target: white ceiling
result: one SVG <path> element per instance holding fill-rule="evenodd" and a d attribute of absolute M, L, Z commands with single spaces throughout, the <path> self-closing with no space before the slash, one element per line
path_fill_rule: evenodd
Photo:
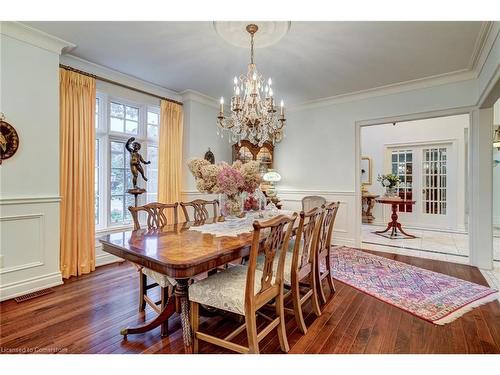
<path fill-rule="evenodd" d="M 349 93 L 469 69 L 477 51 L 476 43 L 481 39 L 482 22 L 292 22 L 288 33 L 277 43 L 268 47 L 256 49 L 255 58 L 259 71 L 264 75 L 273 77 L 277 100 L 283 98 L 290 104 Z M 217 34 L 211 22 L 26 22 L 31 26 L 78 45 L 70 54 L 179 92 L 190 89 L 215 97 L 230 97 L 232 90 L 232 79 L 235 75 L 246 72 L 246 66 L 249 60 L 249 49 L 232 46 Z"/>

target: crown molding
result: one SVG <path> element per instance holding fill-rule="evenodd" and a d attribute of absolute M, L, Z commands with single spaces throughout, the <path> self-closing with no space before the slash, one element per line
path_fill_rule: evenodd
<path fill-rule="evenodd" d="M 468 66 L 470 70 L 476 70 L 479 64 L 479 60 L 483 53 L 485 46 L 485 44 L 493 24 L 494 23 L 490 21 L 486 21 L 482 23 L 480 31 L 476 39 L 474 46 L 473 52 L 469 61 L 469 65 Z"/>
<path fill-rule="evenodd" d="M 475 57 L 472 68 L 477 74 L 478 77 L 481 73 L 494 45 L 500 31 L 500 22 L 484 22 L 480 35 L 476 41 L 476 47 L 478 50 Z M 471 60 L 471 62 L 474 58 L 474 54 Z"/>
<path fill-rule="evenodd" d="M 192 89 L 188 89 L 181 92 L 180 93 L 182 97 L 182 101 L 184 102 L 189 100 L 197 102 L 214 108 L 219 108 L 218 100 L 215 98 Z"/>
<path fill-rule="evenodd" d="M 19 22 L 9 21 L 2 21 L 0 24 L 0 34 L 4 35 L 46 50 L 60 55 L 63 50 L 69 51 L 77 46 L 72 43 L 25 25 Z"/>
<path fill-rule="evenodd" d="M 389 95 L 398 93 L 454 83 L 464 81 L 477 79 L 479 76 L 494 44 L 500 29 L 500 22 L 484 21 L 475 42 L 474 49 L 467 68 L 455 71 L 387 85 L 377 87 L 369 89 L 322 98 L 304 102 L 300 104 L 288 108 L 288 111 L 296 111 L 356 101 L 376 97 Z"/>
<path fill-rule="evenodd" d="M 366 99 L 394 94 L 448 84 L 458 82 L 476 79 L 477 77 L 476 71 L 465 69 L 457 71 L 398 83 L 392 84 L 345 94 L 308 101 L 301 104 L 290 107 L 288 111 L 295 111 L 316 108 Z"/>
<path fill-rule="evenodd" d="M 178 92 L 150 82 L 141 79 L 104 66 L 84 59 L 70 54 L 63 54 L 60 59 L 60 62 L 71 67 L 109 79 L 130 86 L 162 96 L 168 97 L 177 101 L 182 101 L 182 97 Z"/>

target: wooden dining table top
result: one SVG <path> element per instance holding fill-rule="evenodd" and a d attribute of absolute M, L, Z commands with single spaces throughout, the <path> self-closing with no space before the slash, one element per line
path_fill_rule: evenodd
<path fill-rule="evenodd" d="M 108 234 L 99 239 L 103 245 L 103 250 L 114 255 L 171 277 L 181 279 L 188 278 L 248 255 L 250 251 L 253 236 L 253 232 L 244 233 L 233 237 L 227 236 L 217 237 L 213 235 L 189 229 L 193 226 L 197 226 L 222 220 L 220 218 L 204 221 L 180 223 L 166 226 L 161 229 L 155 230 L 140 229 Z"/>

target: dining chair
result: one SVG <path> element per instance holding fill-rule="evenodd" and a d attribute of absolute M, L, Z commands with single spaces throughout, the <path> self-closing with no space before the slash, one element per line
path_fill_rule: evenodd
<path fill-rule="evenodd" d="M 175 279 L 169 277 L 145 267 L 136 265 L 139 273 L 139 312 L 145 311 L 146 303 L 158 314 L 163 310 L 167 303 L 169 298 L 173 296 L 173 290 L 176 283 Z M 146 212 L 146 222 L 148 230 L 157 230 L 162 228 L 168 224 L 166 213 L 167 210 L 173 210 L 174 224 L 178 224 L 178 203 L 170 204 L 166 204 L 157 202 L 153 202 L 145 205 L 136 207 L 132 206 L 128 207 L 134 223 L 134 230 L 139 230 L 141 227 L 139 216 L 141 212 Z M 160 286 L 160 301 L 155 302 L 148 296 L 147 291 L 157 286 Z M 161 336 L 168 334 L 168 321 L 161 326 Z M 148 277 L 155 282 L 148 284 Z"/>
<path fill-rule="evenodd" d="M 188 212 L 188 207 L 192 207 L 193 211 L 193 218 L 195 222 L 204 221 L 210 218 L 210 214 L 207 208 L 207 206 L 213 205 L 213 218 L 216 218 L 218 215 L 218 204 L 219 204 L 218 200 L 210 200 L 196 199 L 189 202 L 180 202 L 180 205 L 183 211 L 186 221 L 192 221 Z"/>
<path fill-rule="evenodd" d="M 281 215 L 264 222 L 254 221 L 253 226 L 254 230 L 250 252 L 248 265 L 236 265 L 189 286 L 189 298 L 191 302 L 191 323 L 193 331 L 193 350 L 196 354 L 199 349 L 199 340 L 204 341 L 241 353 L 259 353 L 259 342 L 276 328 L 278 333 L 281 350 L 285 352 L 289 351 L 285 327 L 283 295 L 284 291 L 283 286 L 284 263 L 289 241 L 297 214 L 290 216 Z M 245 322 L 224 338 L 219 338 L 199 330 L 199 304 L 207 305 L 243 316 Z M 276 300 L 275 307 L 276 318 L 269 318 L 270 323 L 258 333 L 257 330 L 256 316 L 259 309 L 274 300 Z M 230 341 L 246 329 L 248 346 L 240 345 Z M 265 258 L 265 263 L 262 271 L 256 269 L 259 250 L 264 252 Z M 273 272 L 273 263 L 278 262 L 277 272 Z M 262 241 L 263 231 L 267 237 Z M 276 254 L 280 254 L 276 260 Z"/>
<path fill-rule="evenodd" d="M 326 200 L 324 197 L 318 196 L 304 196 L 302 200 L 302 211 L 307 212 L 314 208 L 319 207 L 321 207 L 326 204 Z"/>
<path fill-rule="evenodd" d="M 321 226 L 318 240 L 317 253 L 315 265 L 316 265 L 316 270 L 315 274 L 316 278 L 316 284 L 318 291 L 319 298 L 322 304 L 325 304 L 327 300 L 323 288 L 322 281 L 327 278 L 329 287 L 332 295 L 335 293 L 335 289 L 331 267 L 331 249 L 332 233 L 336 216 L 339 208 L 340 202 L 334 202 L 323 206 L 324 212 L 324 217 Z"/>
<path fill-rule="evenodd" d="M 314 314 L 319 317 L 321 313 L 318 296 L 318 289 L 316 286 L 316 256 L 321 226 L 324 215 L 324 211 L 320 207 L 316 207 L 306 213 L 303 210 L 300 214 L 299 224 L 293 244 L 293 254 L 287 253 L 285 263 L 284 279 L 285 285 L 289 285 L 291 289 L 285 296 L 285 300 L 290 294 L 293 302 L 293 311 L 297 325 L 303 334 L 307 334 L 307 329 L 303 316 L 302 307 L 310 298 Z M 302 285 L 308 284 L 308 288 Z M 304 293 L 301 297 L 301 292 Z"/>
<path fill-rule="evenodd" d="M 303 334 L 307 333 L 307 328 L 303 318 L 302 307 L 310 298 L 314 314 L 319 317 L 321 314 L 319 303 L 318 294 L 318 290 L 316 286 L 316 268 L 315 263 L 319 236 L 321 225 L 323 218 L 323 208 L 317 207 L 306 213 L 302 211 L 300 214 L 299 224 L 295 233 L 295 237 L 290 240 L 288 250 L 285 256 L 284 277 L 284 284 L 289 290 L 284 296 L 285 302 L 290 296 L 293 302 L 293 309 L 284 308 L 286 312 L 290 312 L 294 314 L 297 325 Z M 257 269 L 263 270 L 264 258 L 261 254 L 257 259 Z M 277 268 L 275 264 L 275 273 Z"/>

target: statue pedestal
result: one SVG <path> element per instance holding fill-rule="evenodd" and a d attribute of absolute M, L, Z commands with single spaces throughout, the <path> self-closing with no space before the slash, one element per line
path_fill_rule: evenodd
<path fill-rule="evenodd" d="M 146 190 L 142 188 L 132 188 L 134 189 L 129 189 L 128 188 L 127 193 L 134 195 L 134 199 L 135 207 L 139 206 L 138 205 L 138 196 L 139 196 L 147 191 Z"/>

